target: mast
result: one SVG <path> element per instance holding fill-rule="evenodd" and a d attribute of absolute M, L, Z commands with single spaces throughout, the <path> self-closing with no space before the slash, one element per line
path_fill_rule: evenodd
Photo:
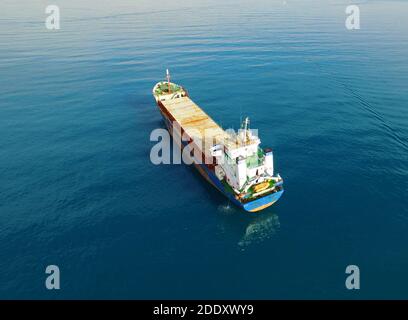
<path fill-rule="evenodd" d="M 244 129 L 246 133 L 249 128 L 249 119 L 247 116 L 244 121 Z"/>
<path fill-rule="evenodd" d="M 239 135 L 240 137 L 242 142 L 243 142 L 245 146 L 246 144 L 250 139 L 249 134 L 249 124 L 250 122 L 248 117 L 245 117 L 244 121 L 242 121 L 241 126 L 240 134 Z"/>
<path fill-rule="evenodd" d="M 249 124 L 250 122 L 248 117 L 246 117 L 244 121 L 243 128 L 244 126 L 244 134 L 245 140 L 245 144 L 250 140 L 249 133 Z"/>
<path fill-rule="evenodd" d="M 171 93 L 170 78 L 170 74 L 168 69 L 166 69 L 166 74 L 168 85 L 168 92 Z"/>

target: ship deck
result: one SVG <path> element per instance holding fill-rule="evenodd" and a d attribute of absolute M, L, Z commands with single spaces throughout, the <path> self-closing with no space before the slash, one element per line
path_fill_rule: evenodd
<path fill-rule="evenodd" d="M 188 97 L 182 97 L 176 99 L 164 101 L 161 102 L 167 110 L 174 118 L 180 126 L 195 142 L 201 146 L 204 142 L 213 144 L 218 143 L 225 143 L 229 136 L 219 125 Z M 209 151 L 205 153 L 208 155 Z"/>

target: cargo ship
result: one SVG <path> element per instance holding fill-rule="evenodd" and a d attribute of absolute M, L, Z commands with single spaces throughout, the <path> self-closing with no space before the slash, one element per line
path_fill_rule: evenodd
<path fill-rule="evenodd" d="M 279 174 L 274 174 L 273 151 L 269 148 L 261 149 L 260 144 L 260 139 L 249 126 L 249 119 L 245 118 L 237 133 L 224 130 L 196 104 L 191 100 L 187 91 L 181 86 L 170 81 L 170 75 L 167 69 L 167 79 L 156 84 L 153 89 L 153 95 L 167 127 L 174 140 L 182 150 L 188 146 L 190 149 L 188 153 L 192 157 L 192 162 L 202 176 L 236 205 L 250 212 L 257 212 L 270 206 L 278 200 L 284 192 L 283 185 L 283 180 Z"/>

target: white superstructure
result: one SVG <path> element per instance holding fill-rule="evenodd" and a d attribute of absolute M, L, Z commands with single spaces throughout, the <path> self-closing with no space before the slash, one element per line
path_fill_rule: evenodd
<path fill-rule="evenodd" d="M 260 140 L 249 127 L 249 119 L 245 118 L 241 128 L 237 134 L 230 134 L 225 137 L 222 142 L 212 147 L 211 151 L 216 160 L 216 164 L 215 173 L 220 180 L 225 179 L 228 184 L 233 188 L 236 193 L 246 192 L 252 186 L 270 180 L 279 181 L 279 176 L 274 177 L 273 156 L 271 149 L 262 150 L 259 146 L 261 142 Z"/>

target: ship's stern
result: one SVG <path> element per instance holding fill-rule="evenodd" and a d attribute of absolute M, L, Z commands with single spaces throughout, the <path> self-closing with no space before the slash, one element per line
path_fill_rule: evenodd
<path fill-rule="evenodd" d="M 284 191 L 283 189 L 281 190 L 273 193 L 255 200 L 245 203 L 242 204 L 242 206 L 246 211 L 251 212 L 256 212 L 264 209 L 274 204 L 282 195 Z"/>

